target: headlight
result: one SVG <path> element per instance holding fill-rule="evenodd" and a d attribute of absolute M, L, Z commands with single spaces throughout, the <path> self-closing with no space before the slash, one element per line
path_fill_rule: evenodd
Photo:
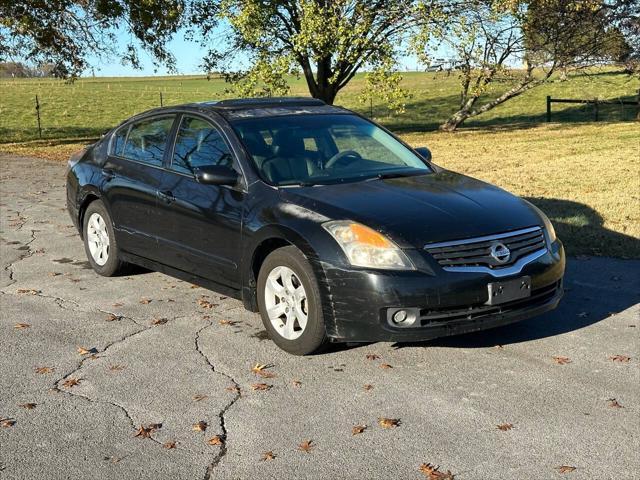
<path fill-rule="evenodd" d="M 547 233 L 550 244 L 556 241 L 557 239 L 556 233 L 552 223 L 544 212 L 534 205 L 529 202 L 526 202 L 532 206 L 542 219 L 545 229 Z"/>
<path fill-rule="evenodd" d="M 333 236 L 344 252 L 352 265 L 370 268 L 404 270 L 415 270 L 414 265 L 400 248 L 383 235 L 364 225 L 350 221 L 331 221 L 322 225 Z"/>

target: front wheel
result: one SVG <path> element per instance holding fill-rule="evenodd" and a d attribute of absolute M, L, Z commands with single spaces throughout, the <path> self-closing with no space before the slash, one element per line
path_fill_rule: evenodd
<path fill-rule="evenodd" d="M 258 303 L 263 323 L 271 339 L 283 350 L 296 355 L 306 355 L 319 349 L 326 342 L 326 333 L 320 298 L 320 294 L 315 275 L 305 256 L 294 246 L 280 248 L 269 254 L 263 263 L 258 276 Z"/>

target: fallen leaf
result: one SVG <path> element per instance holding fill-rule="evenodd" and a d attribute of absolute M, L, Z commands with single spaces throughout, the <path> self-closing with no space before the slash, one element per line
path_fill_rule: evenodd
<path fill-rule="evenodd" d="M 197 394 L 193 396 L 192 399 L 197 402 L 201 401 L 207 398 L 208 398 L 208 396 L 203 394 Z"/>
<path fill-rule="evenodd" d="M 32 410 L 36 408 L 36 404 L 34 403 L 27 403 L 23 404 L 19 404 L 19 407 L 29 410 Z"/>
<path fill-rule="evenodd" d="M 151 303 L 152 300 L 147 298 L 143 298 L 138 302 L 141 304 L 147 304 Z"/>
<path fill-rule="evenodd" d="M 612 408 L 623 408 L 623 406 L 614 398 L 610 398 L 609 400 L 608 398 L 609 406 Z"/>
<path fill-rule="evenodd" d="M 250 385 L 252 386 L 250 387 L 255 391 L 257 390 L 264 391 L 268 390 L 272 388 L 272 385 L 271 385 L 264 383 L 258 383 Z"/>
<path fill-rule="evenodd" d="M 149 428 L 153 431 L 158 430 L 163 427 L 161 423 L 151 423 L 153 424 L 149 424 L 148 427 Z"/>
<path fill-rule="evenodd" d="M 307 453 L 310 453 L 314 445 L 312 445 L 313 441 L 311 440 L 308 440 L 304 441 L 298 445 L 298 449 Z"/>
<path fill-rule="evenodd" d="M 195 424 L 193 424 L 192 430 L 195 431 L 200 431 L 204 432 L 206 429 L 208 425 L 207 422 L 203 421 L 200 421 Z"/>
<path fill-rule="evenodd" d="M 51 373 L 55 371 L 55 368 L 47 367 L 37 367 L 34 369 L 36 374 L 46 374 Z"/>
<path fill-rule="evenodd" d="M 425 475 L 427 479 L 432 480 L 454 480 L 454 475 L 448 469 L 446 472 L 442 472 L 439 470 L 439 466 L 428 463 L 424 463 L 419 467 L 419 471 Z"/>
<path fill-rule="evenodd" d="M 21 289 L 17 289 L 17 293 L 20 294 L 25 294 L 36 295 L 41 292 L 40 291 L 35 289 L 31 289 L 19 288 Z"/>
<path fill-rule="evenodd" d="M 556 468 L 559 472 L 560 473 L 568 473 L 572 472 L 577 469 L 575 468 L 577 467 L 575 467 L 563 465 Z"/>
<path fill-rule="evenodd" d="M 390 365 L 386 363 L 382 363 L 381 365 L 380 363 L 380 368 L 383 369 L 390 369 L 394 368 Z"/>
<path fill-rule="evenodd" d="M 622 363 L 628 363 L 630 360 L 632 358 L 626 355 L 614 355 L 609 357 L 611 361 Z"/>
<path fill-rule="evenodd" d="M 295 379 L 291 381 L 293 386 L 298 388 L 302 386 L 302 382 L 298 380 Z"/>
<path fill-rule="evenodd" d="M 571 361 L 568 357 L 562 356 L 554 356 L 552 357 L 555 362 L 560 365 L 564 365 L 570 363 L 571 363 Z"/>
<path fill-rule="evenodd" d="M 52 277 L 58 276 L 62 274 L 58 272 L 49 272 L 48 275 Z"/>
<path fill-rule="evenodd" d="M 382 417 L 378 419 L 378 423 L 379 423 L 381 427 L 389 429 L 392 428 L 398 427 L 400 424 L 400 419 L 388 418 L 384 418 Z"/>
<path fill-rule="evenodd" d="M 81 380 L 79 379 L 73 378 L 69 378 L 63 382 L 63 387 L 68 388 L 70 388 L 79 384 Z"/>
<path fill-rule="evenodd" d="M 174 441 L 168 441 L 163 444 L 163 447 L 166 449 L 176 449 L 177 445 L 178 444 Z"/>
<path fill-rule="evenodd" d="M 80 355 L 88 355 L 97 353 L 97 350 L 94 348 L 89 349 L 82 347 L 78 347 L 78 349 L 77 350 Z"/>
<path fill-rule="evenodd" d="M 367 428 L 367 425 L 357 425 L 352 427 L 352 435 L 355 435 L 363 433 Z"/>
<path fill-rule="evenodd" d="M 270 461 L 275 459 L 277 455 L 272 451 L 267 451 L 262 454 L 261 461 Z"/>
<path fill-rule="evenodd" d="M 121 317 L 112 313 L 110 313 L 105 320 L 109 322 L 114 321 L 118 321 L 122 318 Z"/>
<path fill-rule="evenodd" d="M 497 425 L 497 428 L 502 431 L 507 431 L 513 429 L 513 424 L 509 423 L 502 423 L 504 424 Z"/>
<path fill-rule="evenodd" d="M 226 387 L 225 390 L 231 392 L 238 393 L 240 392 L 240 388 L 237 386 L 228 386 L 230 387 Z"/>
<path fill-rule="evenodd" d="M 0 422 L 0 427 L 4 428 L 8 428 L 14 426 L 16 423 L 16 421 L 12 419 L 7 419 L 9 418 L 5 419 L 1 419 Z"/>
<path fill-rule="evenodd" d="M 227 325 L 232 326 L 236 323 L 230 320 L 222 319 L 217 322 L 221 325 Z"/>
<path fill-rule="evenodd" d="M 153 433 L 153 429 L 149 428 L 150 427 L 145 427 L 141 425 L 134 435 L 134 437 L 146 438 L 150 438 L 151 437 L 151 433 Z"/>
<path fill-rule="evenodd" d="M 164 318 L 157 318 L 152 320 L 152 325 L 163 325 L 167 323 L 168 321 L 168 319 Z"/>
<path fill-rule="evenodd" d="M 206 442 L 210 445 L 215 446 L 222 446 L 224 443 L 222 436 L 216 435 L 210 439 Z"/>
<path fill-rule="evenodd" d="M 23 329 L 30 328 L 31 326 L 30 324 L 24 323 L 18 323 L 14 325 L 14 328 L 19 329 Z"/>
<path fill-rule="evenodd" d="M 110 371 L 120 371 L 125 369 L 126 367 L 122 365 L 117 364 L 115 365 L 110 365 L 109 368 Z"/>
<path fill-rule="evenodd" d="M 365 384 L 363 388 L 364 388 L 365 391 L 369 391 L 373 389 L 375 387 L 371 384 Z"/>
<path fill-rule="evenodd" d="M 251 370 L 252 372 L 261 376 L 265 378 L 271 378 L 275 377 L 275 373 L 268 372 L 265 370 L 274 366 L 270 364 L 264 364 L 256 363 L 252 368 Z"/>
<path fill-rule="evenodd" d="M 111 305 L 114 307 L 120 307 L 124 305 L 123 303 L 115 303 Z"/>
<path fill-rule="evenodd" d="M 366 354 L 366 359 L 369 360 L 376 360 L 380 358 L 379 355 L 370 353 L 371 354 Z"/>
<path fill-rule="evenodd" d="M 201 307 L 207 309 L 211 309 L 215 306 L 217 306 L 217 305 L 209 301 L 204 297 L 202 297 L 197 300 L 197 304 Z"/>

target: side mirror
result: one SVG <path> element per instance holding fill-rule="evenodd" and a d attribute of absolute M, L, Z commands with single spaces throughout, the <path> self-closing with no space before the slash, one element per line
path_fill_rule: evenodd
<path fill-rule="evenodd" d="M 430 162 L 432 159 L 432 155 L 430 150 L 426 147 L 417 147 L 419 148 L 415 148 L 415 150 L 421 157 Z"/>
<path fill-rule="evenodd" d="M 238 180 L 238 173 L 230 167 L 218 165 L 207 165 L 195 169 L 194 172 L 196 181 L 202 184 L 215 185 L 235 185 Z"/>

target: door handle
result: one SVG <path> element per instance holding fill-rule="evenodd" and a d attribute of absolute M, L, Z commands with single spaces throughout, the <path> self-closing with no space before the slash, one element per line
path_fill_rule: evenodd
<path fill-rule="evenodd" d="M 112 169 L 104 168 L 101 171 L 102 174 L 108 182 L 109 181 L 111 180 L 116 176 Z"/>
<path fill-rule="evenodd" d="M 174 202 L 175 201 L 175 197 L 173 195 L 170 191 L 157 191 L 156 194 L 159 199 L 168 204 L 170 204 Z"/>

